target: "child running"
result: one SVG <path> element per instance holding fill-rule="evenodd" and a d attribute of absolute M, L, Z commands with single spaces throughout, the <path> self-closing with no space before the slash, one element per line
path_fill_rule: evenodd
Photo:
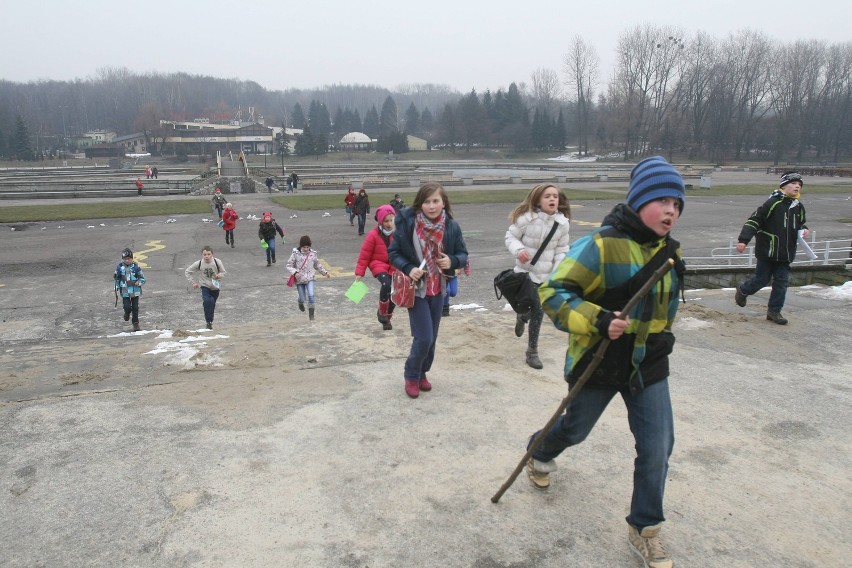
<path fill-rule="evenodd" d="M 529 313 L 516 315 L 515 336 L 522 337 L 525 324 L 529 320 L 528 343 L 526 354 L 526 362 L 531 368 L 540 369 L 544 367 L 538 356 L 537 345 L 544 314 L 538 296 L 538 287 L 565 256 L 569 249 L 569 226 L 570 206 L 566 197 L 558 188 L 549 184 L 539 184 L 534 187 L 523 202 L 516 207 L 509 217 L 512 223 L 506 233 L 505 244 L 516 261 L 515 272 L 527 272 L 534 288 L 532 296 L 533 304 Z M 554 232 L 542 250 L 542 244 L 554 228 Z M 534 265 L 530 262 L 538 253 L 538 257 Z"/>
<path fill-rule="evenodd" d="M 368 232 L 363 242 L 355 268 L 355 281 L 360 281 L 366 273 L 366 268 L 370 269 L 371 273 L 380 283 L 379 301 L 377 315 L 378 322 L 382 324 L 383 330 L 392 330 L 391 320 L 395 306 L 390 302 L 392 275 L 394 270 L 390 263 L 388 255 L 388 247 L 392 239 L 395 226 L 395 209 L 390 205 L 381 205 L 377 210 L 375 217 L 378 223 L 374 230 Z"/>
<path fill-rule="evenodd" d="M 134 262 L 133 253 L 128 247 L 121 252 L 122 260 L 116 267 L 114 272 L 115 290 L 121 293 L 124 312 L 124 321 L 130 320 L 134 331 L 140 331 L 139 318 L 139 302 L 142 291 L 142 287 L 146 281 L 142 271 L 138 264 Z"/>
<path fill-rule="evenodd" d="M 391 263 L 418 284 L 413 307 L 408 309 L 409 321 L 413 338 L 409 354 L 404 367 L 405 393 L 411 398 L 418 398 L 420 391 L 431 391 L 432 385 L 425 374 L 430 371 L 434 357 L 446 286 L 446 280 L 455 274 L 455 270 L 466 265 L 468 254 L 460 226 L 453 218 L 448 197 L 443 186 L 435 182 L 427 182 L 421 186 L 411 207 L 402 210 L 396 221 L 396 229 L 388 251 Z"/>
<path fill-rule="evenodd" d="M 264 212 L 258 230 L 258 235 L 261 241 L 266 243 L 266 253 L 267 267 L 276 262 L 276 244 L 275 239 L 276 231 L 282 238 L 282 243 L 285 234 L 284 229 L 278 225 L 272 216 L 272 212 Z"/>
<path fill-rule="evenodd" d="M 232 203 L 226 203 L 222 215 L 223 227 L 222 227 L 225 232 L 225 240 L 226 244 L 230 244 L 231 248 L 235 248 L 234 239 L 234 229 L 236 228 L 236 224 L 240 217 L 234 209 Z"/>
<path fill-rule="evenodd" d="M 216 304 L 220 291 L 220 280 L 226 272 L 220 260 L 213 257 L 213 249 L 209 246 L 203 246 L 202 251 L 202 259 L 189 265 L 185 270 L 185 276 L 191 283 L 193 289 L 201 289 L 202 300 L 207 330 L 212 329 Z"/>
<path fill-rule="evenodd" d="M 300 238 L 299 248 L 294 248 L 287 263 L 287 270 L 294 276 L 298 294 L 298 306 L 300 311 L 305 312 L 305 302 L 307 298 L 309 321 L 315 321 L 315 280 L 317 272 L 330 279 L 329 274 L 319 261 L 317 252 L 311 248 L 312 242 L 309 236 L 305 235 Z"/>

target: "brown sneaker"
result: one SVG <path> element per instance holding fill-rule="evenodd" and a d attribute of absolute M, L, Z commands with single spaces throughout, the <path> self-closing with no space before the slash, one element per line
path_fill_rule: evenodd
<path fill-rule="evenodd" d="M 788 320 L 782 316 L 781 312 L 769 311 L 768 310 L 766 319 L 780 325 L 786 325 L 788 322 Z"/>
<path fill-rule="evenodd" d="M 550 485 L 549 474 L 557 469 L 554 461 L 543 462 L 530 457 L 527 463 L 527 474 L 534 487 L 541 490 L 547 489 Z"/>
<path fill-rule="evenodd" d="M 746 307 L 747 303 L 747 296 L 741 292 L 737 285 L 735 295 L 735 300 L 736 304 L 740 307 Z"/>
<path fill-rule="evenodd" d="M 674 565 L 672 560 L 668 555 L 660 540 L 659 535 L 661 529 L 661 525 L 646 527 L 640 532 L 633 526 L 629 524 L 628 533 L 629 544 L 631 548 L 643 561 L 646 568 L 672 568 Z"/>

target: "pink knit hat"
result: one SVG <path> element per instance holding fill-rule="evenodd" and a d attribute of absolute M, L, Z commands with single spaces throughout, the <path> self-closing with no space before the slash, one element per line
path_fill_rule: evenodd
<path fill-rule="evenodd" d="M 375 218 L 377 222 L 382 223 L 388 215 L 397 215 L 395 210 L 390 204 L 386 204 L 378 207 L 376 211 Z"/>

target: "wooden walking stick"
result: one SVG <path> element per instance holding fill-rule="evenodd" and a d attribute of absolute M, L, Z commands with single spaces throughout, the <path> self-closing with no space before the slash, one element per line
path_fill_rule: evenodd
<path fill-rule="evenodd" d="M 558 408 L 536 437 L 508 479 L 491 499 L 492 503 L 497 503 L 501 497 L 512 485 L 534 452 L 555 423 L 601 363 L 604 355 L 611 341 L 606 337 L 601 340 L 589 365 L 562 401 Z M 666 263 L 656 270 L 642 287 L 628 302 L 624 307 L 617 319 L 625 319 L 632 309 L 675 264 L 674 259 L 669 258 Z"/>

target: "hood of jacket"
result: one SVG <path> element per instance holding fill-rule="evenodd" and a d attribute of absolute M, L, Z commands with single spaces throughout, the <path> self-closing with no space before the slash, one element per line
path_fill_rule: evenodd
<path fill-rule="evenodd" d="M 610 213 L 606 215 L 602 222 L 602 225 L 609 225 L 628 235 L 636 242 L 642 244 L 646 244 L 658 241 L 664 237 L 659 236 L 651 229 L 644 224 L 636 212 L 624 203 L 620 203 L 615 206 Z"/>

